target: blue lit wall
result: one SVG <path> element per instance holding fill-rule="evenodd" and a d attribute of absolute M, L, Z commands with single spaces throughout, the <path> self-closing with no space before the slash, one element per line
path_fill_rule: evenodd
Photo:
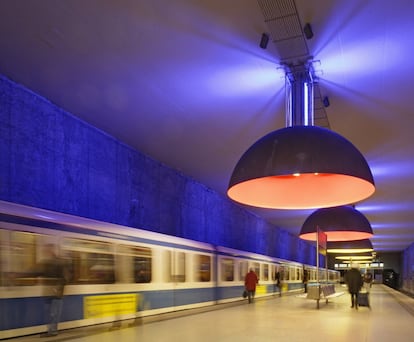
<path fill-rule="evenodd" d="M 216 192 L 180 173 L 146 156 L 80 120 L 41 97 L 0 75 L 0 200 L 8 201 L 113 223 L 155 231 L 205 242 L 308 263 L 315 264 L 315 248 L 310 244 L 256 217 Z"/>
<path fill-rule="evenodd" d="M 400 274 L 401 287 L 402 291 L 408 293 L 412 296 L 414 296 L 414 243 L 407 247 L 402 254 L 402 258 Z"/>

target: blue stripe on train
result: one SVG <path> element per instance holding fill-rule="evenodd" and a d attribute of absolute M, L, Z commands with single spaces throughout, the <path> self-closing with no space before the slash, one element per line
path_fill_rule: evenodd
<path fill-rule="evenodd" d="M 200 303 L 205 302 L 213 302 L 219 299 L 242 298 L 243 286 L 231 286 L 229 287 L 214 287 L 173 290 L 151 291 L 139 293 L 141 298 L 137 311 L 141 310 L 160 309 Z M 0 311 L 2 319 L 0 321 L 0 330 L 5 330 L 46 324 L 46 309 L 45 298 L 41 297 L 34 297 L 30 298 L 12 298 L 0 300 Z M 73 295 L 64 297 L 61 322 L 68 321 L 79 320 L 83 319 L 83 298 L 86 296 L 93 296 L 93 294 L 88 295 Z M 271 285 L 267 285 L 267 294 L 277 290 Z M 107 296 L 112 293 L 106 293 Z"/>
<path fill-rule="evenodd" d="M 46 305 L 46 301 L 44 297 L 32 297 L 30 298 L 12 298 L 0 300 L 0 311 L 2 319 L 0 321 L 0 330 L 5 330 L 46 324 L 47 319 L 46 314 L 47 309 Z M 137 311 L 141 309 L 157 309 L 213 301 L 215 300 L 215 288 L 212 287 L 208 288 L 190 289 L 141 292 L 141 299 Z M 83 298 L 86 296 L 94 296 L 92 295 L 73 295 L 64 297 L 61 322 L 77 320 L 83 319 Z M 112 293 L 106 293 L 107 296 Z"/>
<path fill-rule="evenodd" d="M 215 289 L 212 287 L 208 288 L 185 289 L 179 290 L 169 290 L 157 291 L 145 292 L 141 293 L 142 298 L 140 305 L 145 309 L 156 309 L 179 306 L 183 305 L 196 304 L 196 303 L 214 301 L 215 299 Z"/>
<path fill-rule="evenodd" d="M 2 319 L 0 321 L 0 330 L 6 330 L 18 328 L 27 327 L 45 324 L 47 320 L 46 315 L 47 309 L 45 297 L 32 297 L 30 298 L 18 298 L 0 299 L 0 310 Z M 83 296 L 67 296 L 64 298 L 61 322 L 62 321 L 69 321 L 83 318 Z"/>

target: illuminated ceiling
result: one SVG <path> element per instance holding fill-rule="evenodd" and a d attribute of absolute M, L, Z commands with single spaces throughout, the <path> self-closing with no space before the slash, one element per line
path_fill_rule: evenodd
<path fill-rule="evenodd" d="M 270 41 L 266 50 L 259 47 L 261 36 L 268 28 L 258 2 L 253 0 L 198 0 L 145 1 L 123 0 L 44 0 L 40 1 L 2 0 L 0 4 L 0 73 L 24 85 L 68 111 L 159 161 L 182 172 L 225 196 L 229 179 L 234 166 L 241 155 L 253 142 L 271 131 L 285 126 L 285 97 L 283 72 L 280 67 L 282 49 Z M 370 220 L 375 236 L 371 240 L 376 251 L 400 251 L 414 242 L 414 152 L 412 94 L 414 75 L 413 43 L 414 31 L 412 16 L 414 5 L 413 1 L 297 0 L 295 4 L 302 23 L 311 23 L 315 37 L 305 42 L 315 61 L 321 96 L 329 96 L 330 106 L 321 110 L 327 115 L 319 124 L 326 125 L 352 142 L 365 156 L 371 168 L 376 184 L 375 194 L 355 207 Z M 257 215 L 296 235 L 312 210 L 272 210 L 247 208 Z M 294 47 L 285 45 L 287 52 Z"/>

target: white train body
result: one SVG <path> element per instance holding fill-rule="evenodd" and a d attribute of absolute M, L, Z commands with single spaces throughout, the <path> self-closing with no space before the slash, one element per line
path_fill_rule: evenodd
<path fill-rule="evenodd" d="M 270 296 L 281 291 L 298 292 L 303 290 L 303 270 L 308 269 L 309 282 L 316 281 L 316 267 L 262 255 L 209 244 L 138 229 L 120 226 L 0 201 L 0 241 L 1 245 L 0 282 L 0 300 L 1 306 L 0 339 L 38 333 L 45 331 L 44 301 L 48 286 L 44 278 L 36 272 L 36 265 L 42 260 L 44 247 L 53 245 L 60 256 L 67 261 L 69 274 L 65 288 L 62 318 L 58 328 L 65 329 L 161 314 L 243 300 L 244 277 L 249 268 L 253 268 L 260 277 L 256 297 Z M 320 271 L 320 280 L 324 280 L 327 274 L 330 282 L 339 282 L 339 273 L 335 271 Z M 275 275 L 278 271 L 281 276 L 282 284 L 280 288 L 275 285 Z"/>

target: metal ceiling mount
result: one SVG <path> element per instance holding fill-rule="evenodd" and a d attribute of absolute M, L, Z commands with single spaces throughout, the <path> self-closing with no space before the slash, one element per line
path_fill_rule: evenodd
<path fill-rule="evenodd" d="M 297 126 L 314 126 L 314 82 L 315 76 L 312 63 L 311 61 L 305 61 L 295 65 L 291 64 L 285 64 L 285 73 L 286 109 L 286 127 Z"/>

